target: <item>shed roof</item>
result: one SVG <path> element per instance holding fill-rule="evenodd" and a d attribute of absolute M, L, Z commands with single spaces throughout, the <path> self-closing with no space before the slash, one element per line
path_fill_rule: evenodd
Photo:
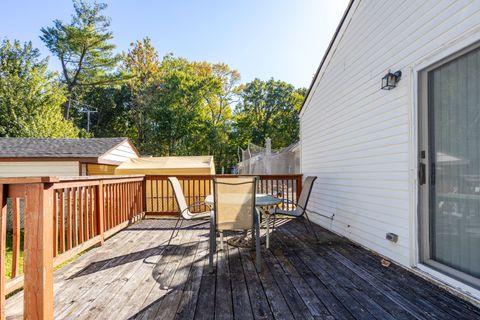
<path fill-rule="evenodd" d="M 141 169 L 145 170 L 154 169 L 180 169 L 203 168 L 211 168 L 213 165 L 213 156 L 177 156 L 175 157 L 155 157 L 133 158 L 126 161 L 119 166 L 116 170 L 129 169 Z"/>
<path fill-rule="evenodd" d="M 74 139 L 62 138 L 0 138 L 0 158 L 98 158 L 125 141 L 128 141 L 128 138 L 122 137 L 116 138 L 78 138 Z"/>

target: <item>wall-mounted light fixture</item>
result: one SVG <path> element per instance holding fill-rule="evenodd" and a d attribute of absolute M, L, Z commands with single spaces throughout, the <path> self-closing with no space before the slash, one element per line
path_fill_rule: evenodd
<path fill-rule="evenodd" d="M 395 73 L 391 73 L 390 70 L 382 79 L 382 85 L 381 89 L 386 90 L 390 90 L 396 87 L 396 83 L 400 81 L 402 73 L 401 71 L 396 71 Z"/>

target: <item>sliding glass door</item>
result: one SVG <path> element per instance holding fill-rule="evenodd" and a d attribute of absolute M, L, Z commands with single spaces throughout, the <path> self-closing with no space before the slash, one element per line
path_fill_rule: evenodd
<path fill-rule="evenodd" d="M 420 186 L 420 198 L 421 254 L 423 262 L 476 287 L 480 287 L 480 104 L 480 48 L 471 48 L 427 69 L 421 77 L 420 92 L 420 120 L 421 125 L 419 177 Z"/>

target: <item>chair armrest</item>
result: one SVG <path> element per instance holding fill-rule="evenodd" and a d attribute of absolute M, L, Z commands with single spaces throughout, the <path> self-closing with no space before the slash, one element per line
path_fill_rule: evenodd
<path fill-rule="evenodd" d="M 198 201 L 200 202 L 196 202 L 191 204 L 185 209 L 180 213 L 184 214 L 182 213 L 188 210 L 193 207 L 197 207 L 202 205 L 209 206 L 203 201 Z"/>

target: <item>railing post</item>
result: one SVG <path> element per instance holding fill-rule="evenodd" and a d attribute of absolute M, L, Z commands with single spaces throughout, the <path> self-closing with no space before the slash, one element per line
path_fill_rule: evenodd
<path fill-rule="evenodd" d="M 97 219 L 97 229 L 101 237 L 101 241 L 100 244 L 103 245 L 104 241 L 104 194 L 103 181 L 101 180 L 100 179 L 98 187 L 98 191 L 96 199 L 96 212 L 98 216 Z"/>
<path fill-rule="evenodd" d="M 298 203 L 299 198 L 302 190 L 302 179 L 303 175 L 301 174 L 300 174 L 296 176 L 296 202 Z"/>
<path fill-rule="evenodd" d="M 0 255 L 1 259 L 0 268 L 0 319 L 3 320 L 5 319 L 5 268 L 5 264 L 4 260 L 6 257 L 6 225 L 7 205 L 6 198 L 5 185 L 0 184 Z"/>
<path fill-rule="evenodd" d="M 25 232 L 24 259 L 24 319 L 53 319 L 53 246 L 52 242 L 53 214 L 53 185 L 49 183 L 32 183 L 25 186 Z"/>

